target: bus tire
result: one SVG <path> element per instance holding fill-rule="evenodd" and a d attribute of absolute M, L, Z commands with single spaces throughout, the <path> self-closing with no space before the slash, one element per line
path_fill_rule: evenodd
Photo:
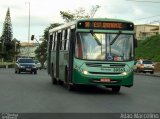
<path fill-rule="evenodd" d="M 68 83 L 67 85 L 67 89 L 70 91 L 75 91 L 75 85 L 73 84 Z"/>
<path fill-rule="evenodd" d="M 61 85 L 62 87 L 64 83 L 60 78 L 57 82 L 57 84 Z"/>
<path fill-rule="evenodd" d="M 68 77 L 68 69 L 67 71 L 68 68 L 66 66 L 65 71 L 65 84 L 68 90 L 70 91 L 74 91 L 75 89 L 75 85 L 70 83 Z"/>
<path fill-rule="evenodd" d="M 112 92 L 115 93 L 119 93 L 121 86 L 116 86 L 112 87 Z"/>
<path fill-rule="evenodd" d="M 53 65 L 51 71 L 51 76 L 52 84 L 55 85 L 57 84 L 57 81 L 55 77 L 54 78 L 54 74 Z"/>

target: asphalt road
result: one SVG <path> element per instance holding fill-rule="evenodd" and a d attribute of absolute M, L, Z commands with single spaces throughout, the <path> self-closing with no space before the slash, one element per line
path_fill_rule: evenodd
<path fill-rule="evenodd" d="M 68 91 L 66 88 L 58 85 L 54 86 L 51 83 L 50 77 L 45 70 L 38 70 L 37 75 L 31 74 L 15 74 L 13 69 L 0 69 L 0 112 L 30 113 L 69 113 L 67 112 L 74 113 L 117 113 L 121 112 L 125 113 L 130 112 L 160 112 L 160 77 L 156 77 L 139 75 L 135 75 L 134 86 L 130 88 L 122 87 L 119 94 L 114 94 L 108 89 L 102 88 L 104 87 L 98 88 L 82 88 L 77 91 L 73 92 Z"/>

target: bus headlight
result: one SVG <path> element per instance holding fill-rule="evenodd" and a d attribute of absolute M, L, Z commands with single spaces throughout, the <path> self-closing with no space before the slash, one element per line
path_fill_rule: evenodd
<path fill-rule="evenodd" d="M 88 73 L 89 72 L 85 70 L 81 71 L 83 72 L 83 74 L 87 75 Z"/>
<path fill-rule="evenodd" d="M 87 75 L 89 72 L 88 71 L 83 69 L 79 69 L 79 70 L 82 74 Z"/>
<path fill-rule="evenodd" d="M 126 75 L 127 75 L 127 72 L 124 72 L 121 74 Z"/>

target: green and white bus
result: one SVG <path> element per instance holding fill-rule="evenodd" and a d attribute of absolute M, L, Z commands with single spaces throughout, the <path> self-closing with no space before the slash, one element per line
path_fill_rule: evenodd
<path fill-rule="evenodd" d="M 90 18 L 84 19 L 77 20 L 73 22 L 65 24 L 49 30 L 49 34 L 47 55 L 48 67 L 48 73 L 50 74 L 53 84 L 57 84 L 57 82 L 62 82 L 67 85 L 69 90 L 73 90 L 76 86 L 81 85 L 106 86 L 104 87 L 108 88 L 112 88 L 112 92 L 119 92 L 121 87 L 122 86 L 129 87 L 133 86 L 133 77 L 134 79 L 133 71 L 135 48 L 137 46 L 137 42 L 134 36 L 134 24 L 128 21 L 116 19 L 100 18 Z"/>

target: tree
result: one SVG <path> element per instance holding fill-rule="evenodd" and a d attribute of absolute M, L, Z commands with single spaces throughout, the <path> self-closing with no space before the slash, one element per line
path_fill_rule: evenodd
<path fill-rule="evenodd" d="M 47 58 L 47 53 L 46 55 L 47 51 L 47 44 L 48 38 L 49 30 L 62 24 L 57 23 L 53 23 L 55 24 L 52 24 L 44 30 L 44 37 L 43 42 L 38 46 L 40 47 L 37 47 L 36 51 L 35 49 L 36 58 L 39 59 L 39 60 L 43 65 L 44 63 Z"/>
<path fill-rule="evenodd" d="M 15 37 L 11 42 L 12 46 L 14 47 L 11 54 L 13 54 L 11 56 L 15 58 L 16 61 L 16 57 L 18 57 L 18 55 L 20 52 L 20 41 L 18 41 Z"/>
<path fill-rule="evenodd" d="M 36 57 L 39 61 L 43 64 L 46 59 L 47 43 L 45 39 L 37 48 L 35 51 Z"/>
<path fill-rule="evenodd" d="M 83 18 L 89 18 L 89 17 L 88 13 L 86 13 L 84 8 L 78 8 L 80 9 L 76 10 L 73 12 L 67 11 L 69 12 L 61 11 L 60 12 L 61 17 L 66 21 L 64 22 L 68 22 Z"/>
<path fill-rule="evenodd" d="M 91 10 L 90 11 L 90 17 L 93 18 L 95 14 L 100 7 L 99 5 L 95 5 L 97 6 L 92 6 Z"/>
<path fill-rule="evenodd" d="M 45 29 L 44 32 L 44 40 L 46 40 L 47 42 L 48 38 L 49 30 L 51 29 L 59 26 L 63 24 L 57 23 L 52 23 L 54 24 L 50 24 L 50 26 Z"/>
<path fill-rule="evenodd" d="M 66 21 L 64 22 L 69 22 L 74 20 L 74 16 L 73 13 L 71 13 L 68 11 L 69 12 L 61 11 L 60 12 L 61 17 Z"/>
<path fill-rule="evenodd" d="M 86 13 L 86 10 L 84 8 L 80 8 L 74 11 L 75 12 L 66 11 L 68 12 L 64 11 L 60 11 L 60 13 L 61 17 L 66 21 L 64 22 L 68 22 L 83 18 L 90 18 L 94 17 L 94 16 L 97 11 L 99 7 L 100 9 L 100 6 L 98 5 L 94 6 L 93 5 L 89 13 Z"/>
<path fill-rule="evenodd" d="M 8 55 L 5 55 L 8 57 L 4 57 L 7 59 L 5 60 L 10 60 L 11 58 L 11 54 L 10 54 L 13 49 L 12 40 L 13 35 L 12 32 L 13 34 L 12 30 L 12 26 L 11 21 L 10 12 L 9 8 L 8 8 L 5 19 L 5 22 L 3 24 L 3 29 L 1 38 L 2 48 L 2 52 L 4 52 Z"/>

